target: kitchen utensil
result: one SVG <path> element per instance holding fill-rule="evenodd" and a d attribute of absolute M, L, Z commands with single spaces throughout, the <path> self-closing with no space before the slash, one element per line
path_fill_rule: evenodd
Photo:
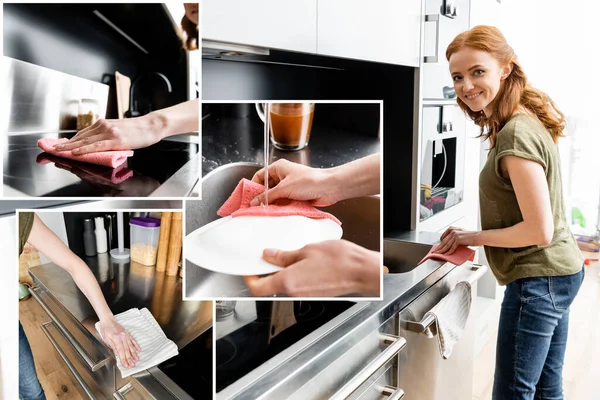
<path fill-rule="evenodd" d="M 126 108 L 129 103 L 129 91 L 131 86 L 131 82 L 130 78 L 116 71 L 115 73 L 116 85 L 117 99 L 118 119 L 124 119 Z"/>
<path fill-rule="evenodd" d="M 118 248 L 110 250 L 111 257 L 118 260 L 128 260 L 130 257 L 130 250 L 124 247 L 124 229 L 123 216 L 123 212 L 117 212 L 117 232 L 118 236 L 117 238 L 118 244 Z"/>
<path fill-rule="evenodd" d="M 274 103 L 269 105 L 269 112 L 267 116 L 260 102 L 255 104 L 257 113 L 263 122 L 268 123 L 271 133 L 270 137 L 273 144 L 277 149 L 292 151 L 301 149 L 308 145 L 310 137 L 315 106 L 315 103 Z"/>
<path fill-rule="evenodd" d="M 173 212 L 169 241 L 169 249 L 167 257 L 167 275 L 172 276 L 176 275 L 178 271 L 179 261 L 181 256 L 182 246 L 182 237 L 183 233 L 182 226 L 182 212 Z"/>
<path fill-rule="evenodd" d="M 222 273 L 234 275 L 256 275 L 267 274 L 279 271 L 281 267 L 266 262 L 262 257 L 263 248 L 271 248 L 285 250 L 296 250 L 310 243 L 317 243 L 325 240 L 340 239 L 342 235 L 341 226 L 329 219 L 313 219 L 300 216 L 266 217 L 245 217 L 226 217 L 212 222 L 189 234 L 185 239 L 186 253 L 186 258 L 193 263 L 203 268 Z"/>
<path fill-rule="evenodd" d="M 171 226 L 172 216 L 173 212 L 163 212 L 161 216 L 161 224 L 159 240 L 158 249 L 158 253 L 156 265 L 156 270 L 160 272 L 165 271 L 166 267 L 169 241 Z"/>
<path fill-rule="evenodd" d="M 271 340 L 286 329 L 296 324 L 297 322 L 294 311 L 294 301 L 272 301 L 271 324 L 268 342 L 270 343 Z"/>

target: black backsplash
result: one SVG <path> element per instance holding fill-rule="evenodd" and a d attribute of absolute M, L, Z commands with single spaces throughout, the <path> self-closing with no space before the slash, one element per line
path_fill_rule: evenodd
<path fill-rule="evenodd" d="M 62 4 L 3 4 L 3 23 L 4 55 L 16 59 L 93 81 L 109 84 L 110 88 L 107 118 L 117 118 L 114 71 L 125 74 L 133 81 L 142 74 L 153 71 L 160 72 L 167 76 L 172 85 L 172 93 L 168 94 L 160 84 L 153 99 L 154 109 L 166 107 L 187 100 L 187 80 L 185 51 L 162 4 Z M 147 55 L 95 15 L 96 9 L 148 51 Z"/>
<path fill-rule="evenodd" d="M 258 100 L 383 100 L 383 116 L 384 126 L 382 130 L 384 163 L 384 236 L 399 231 L 411 230 L 412 167 L 414 94 L 416 69 L 408 67 L 279 52 L 272 52 L 269 61 L 282 62 L 282 64 L 217 60 L 203 59 L 202 99 L 207 100 L 251 101 Z M 294 63 L 319 67 L 290 65 Z M 361 120 L 359 113 L 355 120 Z"/>

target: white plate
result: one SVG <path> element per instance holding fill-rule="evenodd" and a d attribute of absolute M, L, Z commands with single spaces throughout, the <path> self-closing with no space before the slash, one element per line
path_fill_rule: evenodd
<path fill-rule="evenodd" d="M 186 259 L 203 268 L 217 272 L 234 275 L 261 275 L 276 272 L 283 269 L 267 262 L 262 258 L 262 253 L 265 248 L 272 248 L 282 250 L 295 250 L 312 243 L 341 238 L 343 232 L 341 226 L 329 219 L 312 219 L 301 216 L 268 217 L 260 216 L 244 216 L 233 218 L 229 216 L 212 222 L 187 235 L 185 239 L 185 249 Z"/>

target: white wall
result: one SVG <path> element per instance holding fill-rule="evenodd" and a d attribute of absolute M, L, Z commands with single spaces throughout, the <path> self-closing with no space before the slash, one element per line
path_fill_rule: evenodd
<path fill-rule="evenodd" d="M 600 38 L 600 27 L 597 21 L 600 10 L 600 3 L 586 0 L 573 0 L 566 2 L 555 0 L 502 0 L 501 5 L 495 0 L 471 0 L 471 25 L 488 24 L 498 26 L 514 49 L 528 76 L 532 85 L 545 92 L 552 98 L 570 123 L 566 133 L 570 138 L 560 141 L 560 150 L 563 163 L 563 176 L 567 206 L 579 206 L 590 224 L 595 226 L 600 200 L 600 156 L 600 136 L 595 119 L 600 110 L 600 84 L 599 65 L 593 62 L 597 57 Z"/>
<path fill-rule="evenodd" d="M 48 212 L 40 211 L 36 213 L 43 223 L 59 237 L 68 247 L 68 243 L 65 220 L 62 212 Z M 42 264 L 52 262 L 42 254 L 40 254 Z"/>

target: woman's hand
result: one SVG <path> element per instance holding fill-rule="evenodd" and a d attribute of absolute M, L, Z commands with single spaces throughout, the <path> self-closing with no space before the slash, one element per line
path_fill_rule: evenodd
<path fill-rule="evenodd" d="M 104 341 L 111 347 L 123 366 L 123 367 L 128 368 L 133 367 L 139 359 L 137 353 L 142 350 L 139 346 L 127 331 L 112 317 L 100 320 L 100 330 Z"/>
<path fill-rule="evenodd" d="M 293 163 L 285 159 L 281 159 L 269 165 L 269 184 L 268 199 L 270 203 L 282 198 L 296 200 L 309 201 L 316 206 L 327 206 L 336 203 L 338 200 L 337 193 L 338 189 L 333 181 L 334 180 L 330 170 L 324 169 L 313 168 L 300 164 Z M 253 176 L 252 180 L 257 183 L 264 184 L 264 167 Z M 265 202 L 264 193 L 262 193 L 251 201 L 250 205 L 255 206 Z"/>
<path fill-rule="evenodd" d="M 450 255 L 454 253 L 458 246 L 480 246 L 479 239 L 480 231 L 468 231 L 461 228 L 453 227 L 449 227 L 441 237 L 441 242 L 435 252 L 441 254 L 445 254 Z"/>
<path fill-rule="evenodd" d="M 331 240 L 314 244 L 310 244 L 298 250 L 292 251 L 282 251 L 270 249 L 264 250 L 263 257 L 266 261 L 285 268 L 280 271 L 263 278 L 253 276 L 243 277 L 252 295 L 257 296 L 266 296 L 274 294 L 283 294 L 296 297 L 328 297 L 355 294 L 361 294 L 376 297 L 380 295 L 380 275 L 382 270 L 380 258 L 380 253 L 369 250 L 345 240 Z"/>
<path fill-rule="evenodd" d="M 102 151 L 119 150 L 128 150 L 146 147 L 151 145 L 159 141 L 165 136 L 164 129 L 166 123 L 160 115 L 149 114 L 141 117 L 126 119 L 99 120 L 94 124 L 78 132 L 75 136 L 65 143 L 55 145 L 56 150 L 61 151 L 72 151 L 73 154 L 78 155 Z"/>

